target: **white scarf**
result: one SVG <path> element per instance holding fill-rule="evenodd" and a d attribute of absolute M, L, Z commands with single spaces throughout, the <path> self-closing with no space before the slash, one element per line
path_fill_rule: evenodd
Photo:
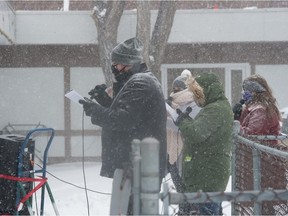
<path fill-rule="evenodd" d="M 172 97 L 172 107 L 173 109 L 177 109 L 179 108 L 187 105 L 194 101 L 193 94 L 192 92 L 187 89 L 186 89 L 176 93 L 172 93 L 171 92 L 170 97 Z"/>

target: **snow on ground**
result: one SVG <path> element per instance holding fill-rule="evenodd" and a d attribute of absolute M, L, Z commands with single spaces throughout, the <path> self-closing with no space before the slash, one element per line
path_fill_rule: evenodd
<path fill-rule="evenodd" d="M 48 182 L 51 188 L 59 214 L 62 216 L 76 216 L 88 215 L 92 216 L 97 215 L 109 215 L 111 193 L 112 187 L 112 179 L 106 178 L 99 176 L 99 171 L 101 166 L 101 162 L 85 162 L 84 166 L 86 181 L 86 187 L 90 190 L 87 191 L 89 203 L 89 213 L 88 208 L 85 190 L 77 187 L 84 188 L 83 165 L 80 161 L 80 163 L 69 163 L 48 165 L 47 168 L 48 173 L 47 174 Z M 46 190 L 45 197 L 44 215 L 49 216 L 56 215 Z M 222 206 L 223 206 L 224 215 L 231 215 L 231 208 L 229 202 L 223 202 Z M 231 180 L 227 187 L 227 191 L 231 191 Z M 33 205 L 33 209 L 37 208 L 34 200 Z M 40 197 L 37 192 L 38 202 L 40 201 Z M 38 208 L 41 206 L 38 203 Z M 52 177 L 49 173 L 53 174 Z"/>
<path fill-rule="evenodd" d="M 88 215 L 88 208 L 85 190 L 72 185 L 71 184 L 84 188 L 84 179 L 82 163 L 67 163 L 63 164 L 47 165 L 47 172 L 48 182 L 51 188 L 59 214 L 62 216 L 67 215 L 67 216 L 78 215 L 76 216 L 84 215 Z M 91 191 L 87 191 L 89 203 L 89 215 L 109 215 L 111 193 L 112 179 L 101 177 L 99 175 L 99 171 L 102 163 L 90 163 L 85 162 L 84 166 L 86 181 L 86 187 Z M 48 195 L 46 193 L 45 200 L 45 216 L 55 215 L 55 214 Z M 50 173 L 52 174 L 65 182 L 60 181 L 49 174 Z"/>

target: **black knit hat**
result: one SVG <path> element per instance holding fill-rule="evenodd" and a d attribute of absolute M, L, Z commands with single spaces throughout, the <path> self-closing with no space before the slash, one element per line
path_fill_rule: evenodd
<path fill-rule="evenodd" d="M 126 65 L 132 65 L 137 63 L 141 63 L 141 62 L 143 59 L 142 55 L 143 45 L 141 41 L 137 38 L 135 37 L 127 40 L 118 44 L 112 51 L 111 54 L 111 60 L 114 64 L 115 63 Z"/>

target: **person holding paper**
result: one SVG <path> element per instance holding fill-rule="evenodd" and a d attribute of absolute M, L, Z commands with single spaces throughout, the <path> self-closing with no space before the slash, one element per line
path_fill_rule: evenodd
<path fill-rule="evenodd" d="M 112 50 L 111 57 L 112 64 L 111 69 L 116 81 L 113 85 L 113 100 L 103 106 L 98 103 L 86 101 L 81 101 L 86 115 L 91 117 L 91 123 L 102 127 L 102 165 L 100 175 L 106 177 L 113 178 L 114 171 L 117 169 L 124 169 L 127 165 L 131 166 L 131 144 L 133 139 L 137 139 L 141 140 L 147 137 L 152 137 L 156 139 L 160 142 L 160 182 L 165 175 L 167 159 L 166 128 L 166 112 L 165 101 L 160 82 L 148 69 L 146 65 L 143 61 L 142 53 L 143 47 L 142 42 L 137 38 L 132 38 L 120 43 Z M 131 203 L 128 212 L 131 215 Z"/>
<path fill-rule="evenodd" d="M 194 119 L 191 118 L 184 113 L 180 114 L 175 123 L 179 126 L 184 142 L 183 149 L 182 172 L 182 178 L 184 185 L 185 192 L 190 193 L 199 191 L 208 192 L 214 192 L 225 191 L 229 179 L 230 169 L 232 136 L 233 114 L 230 104 L 224 93 L 224 89 L 217 76 L 212 73 L 202 73 L 194 78 L 190 78 L 187 82 L 188 90 L 193 93 L 196 104 L 202 108 Z M 222 208 L 220 202 L 213 202 L 209 203 L 197 203 L 193 204 L 185 203 L 179 205 L 179 214 L 186 215 L 191 213 L 199 215 L 222 215 Z"/>
<path fill-rule="evenodd" d="M 181 134 L 178 128 L 174 123 L 178 116 L 176 109 L 180 109 L 184 113 L 187 107 L 193 108 L 189 115 L 191 118 L 195 118 L 201 108 L 195 103 L 192 92 L 187 90 L 186 84 L 186 80 L 191 76 L 191 72 L 186 69 L 173 81 L 172 85 L 173 91 L 168 98 L 167 102 L 172 107 L 167 107 L 168 114 L 167 119 L 167 149 L 169 157 L 167 168 L 171 176 L 173 183 L 175 186 L 177 191 L 180 192 L 182 191 L 181 184 L 181 180 L 179 175 L 181 174 L 181 160 L 182 150 L 183 144 Z M 172 111 L 168 111 L 172 109 Z"/>

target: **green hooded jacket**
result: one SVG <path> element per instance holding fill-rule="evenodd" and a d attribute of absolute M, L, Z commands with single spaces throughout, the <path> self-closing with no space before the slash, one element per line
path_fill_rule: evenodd
<path fill-rule="evenodd" d="M 232 141 L 232 136 L 233 114 L 230 104 L 224 94 L 223 88 L 216 75 L 208 73 L 205 73 L 200 76 L 195 78 L 197 82 L 203 89 L 206 101 L 205 105 L 193 120 L 186 119 L 180 124 L 180 128 L 184 142 L 183 155 L 183 165 L 182 178 L 187 192 L 196 192 L 200 190 L 204 192 L 210 192 L 225 191 L 229 179 L 230 171 L 230 160 Z"/>

